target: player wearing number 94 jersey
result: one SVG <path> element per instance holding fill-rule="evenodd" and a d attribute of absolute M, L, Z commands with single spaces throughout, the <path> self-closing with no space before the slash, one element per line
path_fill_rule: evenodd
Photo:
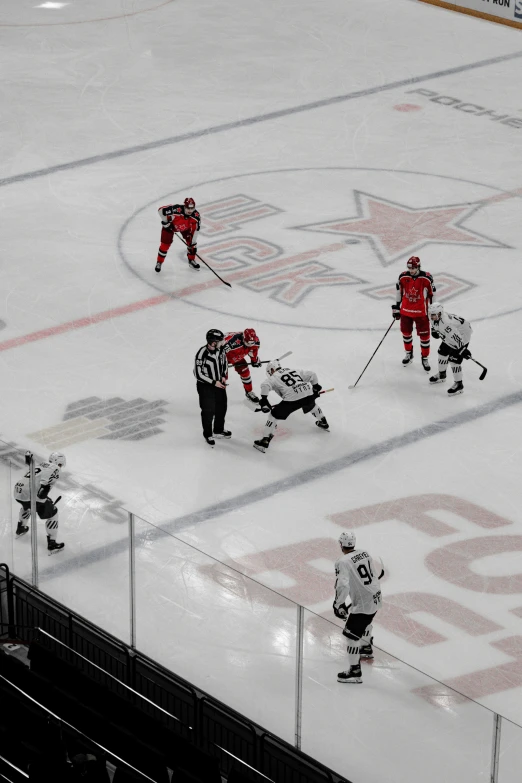
<path fill-rule="evenodd" d="M 315 372 L 307 370 L 292 370 L 288 368 L 282 368 L 278 359 L 268 363 L 266 371 L 267 377 L 261 384 L 261 411 L 269 414 L 264 430 L 264 437 L 253 442 L 254 448 L 262 452 L 266 451 L 277 427 L 277 421 L 287 419 L 290 414 L 297 410 L 302 410 L 305 414 L 311 412 L 316 420 L 316 424 L 320 429 L 329 430 L 329 425 L 321 409 L 315 402 L 322 390 Z M 268 402 L 268 394 L 273 391 L 283 399 L 277 405 L 273 406 Z"/>
<path fill-rule="evenodd" d="M 336 579 L 333 609 L 336 616 L 347 620 L 342 634 L 348 639 L 347 649 L 350 666 L 350 670 L 338 673 L 338 681 L 345 683 L 362 683 L 360 663 L 360 657 L 373 658 L 372 638 L 371 634 L 373 627 L 372 622 L 382 603 L 382 595 L 379 581 L 384 575 L 384 570 L 381 564 L 374 560 L 367 551 L 355 548 L 356 538 L 353 532 L 341 533 L 339 540 L 343 555 L 335 564 Z M 349 597 L 352 605 L 347 607 L 345 602 Z"/>

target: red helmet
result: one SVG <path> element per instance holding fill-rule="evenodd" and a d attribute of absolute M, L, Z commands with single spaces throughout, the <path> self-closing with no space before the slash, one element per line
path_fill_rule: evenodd
<path fill-rule="evenodd" d="M 259 342 L 255 330 L 252 328 L 245 329 L 243 334 L 243 338 L 245 345 L 254 345 Z"/>
<path fill-rule="evenodd" d="M 420 257 L 413 256 L 408 259 L 407 265 L 408 269 L 420 269 L 421 265 L 420 261 Z"/>
<path fill-rule="evenodd" d="M 195 209 L 196 205 L 194 199 L 187 197 L 184 201 L 184 206 L 190 209 Z"/>

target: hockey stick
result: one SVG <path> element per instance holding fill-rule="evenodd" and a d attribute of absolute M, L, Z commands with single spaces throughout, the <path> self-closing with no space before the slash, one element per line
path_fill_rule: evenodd
<path fill-rule="evenodd" d="M 475 363 L 481 367 L 482 371 L 479 377 L 479 380 L 484 380 L 488 371 L 486 367 L 476 360 L 471 356 L 469 358 Z"/>
<path fill-rule="evenodd" d="M 230 283 L 223 279 L 197 252 L 196 251 L 195 255 L 218 279 L 228 287 L 232 287 Z M 178 232 L 174 232 L 174 233 L 186 247 L 190 247 L 185 240 L 180 236 Z"/>
<path fill-rule="evenodd" d="M 374 357 L 382 343 L 391 329 L 395 321 L 395 318 L 388 328 L 386 332 L 366 365 L 356 382 L 348 387 L 350 389 L 354 389 Z"/>
<path fill-rule="evenodd" d="M 284 354 L 276 359 L 276 361 L 279 361 L 285 358 L 293 353 L 292 351 L 289 351 Z M 259 363 L 262 364 L 268 363 L 274 360 L 264 360 Z"/>

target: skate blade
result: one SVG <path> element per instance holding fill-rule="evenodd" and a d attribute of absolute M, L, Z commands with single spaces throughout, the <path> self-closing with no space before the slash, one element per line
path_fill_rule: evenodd
<path fill-rule="evenodd" d="M 340 679 L 338 676 L 337 681 L 343 684 L 362 684 L 362 677 L 355 678 L 351 678 L 346 680 L 344 679 Z"/>
<path fill-rule="evenodd" d="M 261 453 L 265 453 L 266 450 L 265 447 L 260 446 L 256 444 L 253 444 L 254 448 L 261 452 Z"/>
<path fill-rule="evenodd" d="M 452 394 L 448 394 L 448 396 L 453 397 L 454 397 L 458 395 L 463 393 L 464 389 L 462 389 L 451 393 Z"/>
<path fill-rule="evenodd" d="M 51 556 L 60 553 L 64 551 L 64 547 L 59 549 L 48 550 L 48 555 Z"/>

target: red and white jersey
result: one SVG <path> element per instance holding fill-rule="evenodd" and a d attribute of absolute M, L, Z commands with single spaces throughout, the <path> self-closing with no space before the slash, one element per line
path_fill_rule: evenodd
<path fill-rule="evenodd" d="M 400 307 L 400 313 L 405 316 L 414 317 L 427 316 L 428 312 L 428 306 L 432 301 L 434 292 L 436 291 L 431 274 L 421 270 L 417 276 L 413 276 L 408 269 L 400 274 L 396 285 L 397 293 L 396 300 Z"/>
<path fill-rule="evenodd" d="M 158 213 L 163 226 L 172 225 L 175 231 L 182 233 L 189 232 L 193 234 L 200 230 L 201 217 L 199 212 L 196 210 L 190 215 L 185 215 L 184 205 L 176 204 L 162 206 L 158 209 Z"/>
<path fill-rule="evenodd" d="M 261 341 L 257 340 L 255 346 L 245 346 L 244 341 L 243 332 L 230 332 L 225 335 L 222 347 L 226 355 L 227 359 L 229 365 L 235 365 L 240 362 L 245 361 L 248 356 L 256 362 Z"/>

